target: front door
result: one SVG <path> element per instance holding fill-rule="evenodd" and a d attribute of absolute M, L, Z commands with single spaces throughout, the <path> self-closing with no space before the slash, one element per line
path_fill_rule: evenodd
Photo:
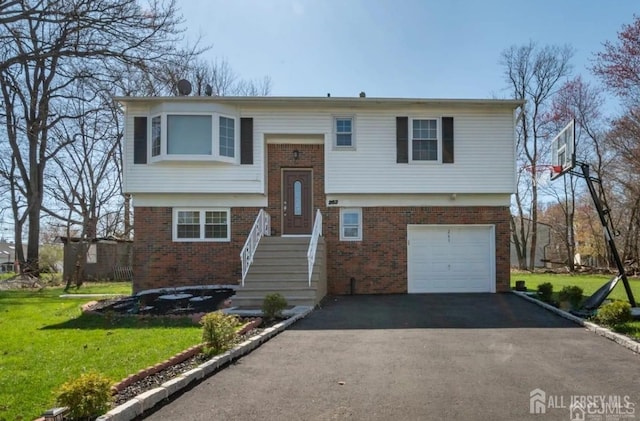
<path fill-rule="evenodd" d="M 311 234 L 313 226 L 312 215 L 313 217 L 312 200 L 312 181 L 311 170 L 283 170 L 283 201 L 282 205 L 283 219 L 283 235 L 307 235 Z"/>

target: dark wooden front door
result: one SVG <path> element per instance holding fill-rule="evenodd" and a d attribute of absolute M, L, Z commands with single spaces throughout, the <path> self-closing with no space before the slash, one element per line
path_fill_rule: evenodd
<path fill-rule="evenodd" d="M 282 205 L 283 219 L 283 234 L 288 235 L 298 235 L 311 234 L 313 226 L 312 191 L 312 179 L 310 170 L 283 170 L 283 201 Z"/>

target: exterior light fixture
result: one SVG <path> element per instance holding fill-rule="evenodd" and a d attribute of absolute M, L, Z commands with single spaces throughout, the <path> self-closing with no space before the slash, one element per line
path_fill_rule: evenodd
<path fill-rule="evenodd" d="M 293 158 L 294 160 L 298 160 L 300 155 L 300 151 L 296 149 L 296 150 L 293 151 Z"/>

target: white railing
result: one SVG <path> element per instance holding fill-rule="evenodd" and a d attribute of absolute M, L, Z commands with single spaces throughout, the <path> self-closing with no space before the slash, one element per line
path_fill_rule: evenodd
<path fill-rule="evenodd" d="M 270 215 L 263 209 L 261 209 L 248 236 L 248 237 L 240 254 L 242 263 L 242 286 L 244 286 L 244 281 L 254 257 L 255 251 L 262 236 L 271 236 Z"/>
<path fill-rule="evenodd" d="M 316 213 L 312 234 L 307 254 L 308 264 L 308 276 L 309 286 L 311 286 L 311 281 L 315 259 L 317 246 L 319 237 L 322 235 L 322 215 L 319 208 Z"/>

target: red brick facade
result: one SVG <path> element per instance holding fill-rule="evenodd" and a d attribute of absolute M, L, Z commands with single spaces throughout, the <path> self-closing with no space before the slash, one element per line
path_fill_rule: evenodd
<path fill-rule="evenodd" d="M 509 207 L 383 207 L 363 208 L 363 241 L 353 242 L 339 241 L 339 207 L 326 207 L 324 183 L 324 145 L 267 144 L 268 211 L 271 216 L 272 235 L 281 235 L 281 198 L 283 169 L 311 169 L 313 176 L 313 207 L 322 211 L 327 254 L 327 278 L 328 294 L 346 294 L 350 292 L 351 278 L 355 278 L 355 292 L 359 294 L 407 293 L 407 224 L 494 224 L 496 239 L 496 291 L 507 291 L 509 287 Z M 241 276 L 241 266 L 239 254 L 258 212 L 259 208 L 231 208 L 231 242 L 225 243 L 214 242 L 172 243 L 172 208 L 159 208 L 137 207 L 135 211 L 134 274 L 134 290 L 168 286 L 219 283 L 223 284 L 236 283 Z M 299 152 L 298 159 L 294 159 L 294 149 Z"/>
<path fill-rule="evenodd" d="M 496 290 L 500 292 L 508 290 L 510 277 L 509 266 L 509 207 L 378 207 L 362 209 L 363 225 L 363 241 L 353 242 L 339 241 L 339 208 L 327 208 L 324 217 L 324 227 L 327 255 L 328 290 L 330 294 L 346 294 L 350 292 L 352 276 L 355 280 L 355 293 L 362 294 L 393 293 L 407 293 L 407 224 L 494 224 L 496 239 Z"/>
<path fill-rule="evenodd" d="M 241 277 L 241 266 L 240 253 L 260 208 L 231 208 L 231 242 L 172 242 L 172 207 L 136 207 L 134 225 L 135 232 L 133 268 L 134 278 L 133 286 L 134 292 L 146 289 L 173 286 L 217 284 L 236 284 Z"/>
<path fill-rule="evenodd" d="M 293 144 L 269 144 L 267 150 L 267 157 L 268 166 L 267 170 L 268 184 L 268 211 L 271 216 L 272 235 L 281 235 L 282 229 L 282 204 L 281 200 L 282 192 L 282 169 L 311 169 L 313 178 L 312 199 L 314 209 L 319 209 L 324 212 L 326 202 L 324 184 L 324 146 L 320 144 L 309 145 Z M 299 159 L 294 159 L 294 153 L 297 149 Z"/>

